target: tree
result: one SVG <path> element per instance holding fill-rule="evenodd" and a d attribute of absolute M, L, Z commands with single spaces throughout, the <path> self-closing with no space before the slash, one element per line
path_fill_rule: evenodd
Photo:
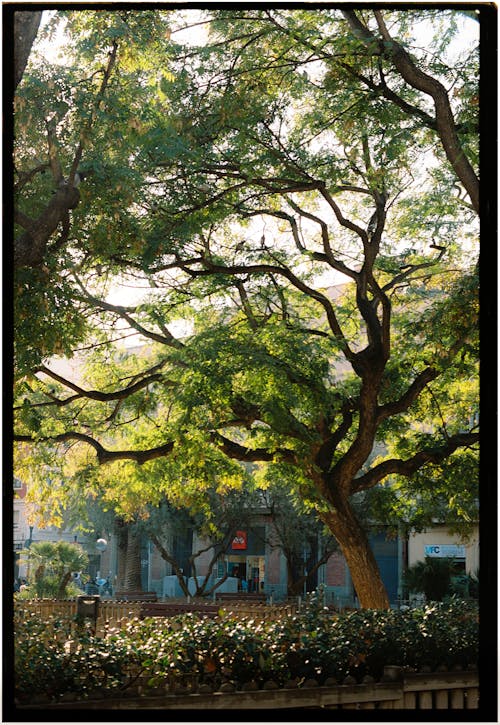
<path fill-rule="evenodd" d="M 211 595 L 227 578 L 227 572 L 215 583 L 210 581 L 214 566 L 226 553 L 238 529 L 250 526 L 255 509 L 256 492 L 249 487 L 241 490 L 229 490 L 221 491 L 214 488 L 207 490 L 192 503 L 191 509 L 175 507 L 167 500 L 162 501 L 154 510 L 149 507 L 148 516 L 144 522 L 144 529 L 164 560 L 171 565 L 178 579 L 181 588 L 186 596 L 190 594 L 186 581 L 186 575 L 190 575 L 194 578 L 195 596 Z M 194 547 L 188 557 L 188 571 L 183 570 L 175 553 L 175 541 L 188 531 L 197 534 L 198 546 Z M 210 552 L 210 559 L 206 568 L 206 574 L 202 577 L 197 574 L 197 559 L 208 551 Z"/>
<path fill-rule="evenodd" d="M 51 354 L 72 355 L 74 348 L 86 335 L 85 311 L 74 309 L 76 290 L 73 274 L 76 267 L 98 277 L 102 255 L 108 260 L 113 254 L 110 243 L 114 230 L 120 226 L 120 246 L 126 235 L 132 243 L 136 229 L 133 215 L 126 212 L 147 172 L 142 165 L 134 165 L 131 160 L 138 155 L 136 126 L 146 128 L 151 111 L 158 102 L 158 83 L 143 83 L 146 72 L 159 67 L 158 48 L 162 47 L 161 64 L 165 61 L 164 48 L 158 40 L 168 33 L 167 12 L 136 12 L 123 11 L 107 13 L 62 11 L 55 13 L 32 40 L 40 12 L 5 12 L 6 27 L 11 23 L 15 37 L 15 65 L 23 68 L 23 81 L 14 88 L 14 174 L 13 285 L 16 319 L 22 323 L 15 340 L 16 372 L 23 375 Z M 41 42 L 52 42 L 55 31 L 61 28 L 66 29 L 68 46 L 62 59 L 48 61 Z M 148 48 L 136 62 L 137 48 Z"/>
<path fill-rule="evenodd" d="M 93 340 L 95 355 L 88 386 L 66 379 L 42 362 L 19 384 L 17 441 L 37 444 L 40 455 L 51 456 L 44 446 L 71 445 L 88 467 L 96 462 L 117 493 L 126 488 L 156 497 L 171 487 L 186 496 L 218 477 L 234 482 L 242 477 L 236 462 L 257 463 L 261 480 L 280 477 L 322 520 L 335 537 L 345 557 L 362 607 L 385 608 L 389 603 L 366 533 L 351 503 L 358 494 L 389 484 L 399 488 L 399 501 L 419 501 L 421 480 L 457 460 L 464 450 L 474 465 L 477 441 L 477 202 L 474 166 L 477 162 L 477 49 L 469 46 L 452 60 L 442 58 L 460 32 L 456 11 L 374 12 L 242 9 L 209 12 L 211 35 L 203 48 L 184 47 L 167 40 L 154 52 L 169 58 L 169 75 L 161 77 L 160 92 L 147 97 L 147 122 L 125 138 L 133 145 L 135 200 L 112 197 L 117 220 L 106 217 L 106 243 L 99 248 L 99 266 L 144 280 L 154 291 L 138 304 L 118 305 L 106 299 L 106 282 L 89 274 L 96 255 L 68 274 L 79 291 L 71 300 L 99 325 Z M 110 341 L 119 320 L 149 340 L 140 356 L 112 353 Z M 79 235 L 103 241 L 101 219 L 91 213 L 78 217 Z M 456 491 L 452 481 L 443 496 L 458 509 L 475 484 Z M 423 21 L 430 41 L 424 50 L 414 47 L 413 32 Z"/>
<path fill-rule="evenodd" d="M 439 559 L 426 557 L 425 561 L 416 563 L 405 572 L 405 584 L 411 592 L 419 592 L 424 593 L 428 601 L 441 601 L 449 592 L 451 585 L 452 562 L 447 559 Z"/>
<path fill-rule="evenodd" d="M 21 559 L 24 563 L 28 563 L 33 574 L 33 579 L 32 583 L 35 594 L 37 598 L 48 597 L 64 598 L 70 595 L 69 588 L 72 582 L 72 573 L 82 571 L 88 565 L 88 557 L 81 545 L 60 541 L 58 542 L 36 542 L 21 552 Z"/>
<path fill-rule="evenodd" d="M 285 557 L 287 565 L 287 594 L 292 597 L 302 594 L 305 583 L 308 592 L 316 588 L 316 574 L 320 566 L 324 565 L 338 548 L 335 538 L 321 523 L 314 513 L 301 510 L 299 502 L 293 500 L 288 488 L 282 485 L 278 481 L 262 493 L 270 514 L 272 525 L 271 533 L 266 540 L 271 547 L 280 549 Z"/>

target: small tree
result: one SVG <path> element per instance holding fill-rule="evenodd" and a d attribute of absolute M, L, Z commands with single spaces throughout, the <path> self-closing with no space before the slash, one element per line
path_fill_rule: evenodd
<path fill-rule="evenodd" d="M 451 584 L 452 562 L 448 559 L 439 559 L 426 556 L 425 561 L 418 562 L 407 569 L 404 577 L 406 585 L 410 591 L 415 592 L 424 593 L 427 601 L 441 601 L 449 592 Z"/>
<path fill-rule="evenodd" d="M 273 525 L 272 533 L 267 542 L 271 547 L 281 549 L 286 560 L 287 572 L 287 596 L 295 596 L 303 592 L 305 581 L 308 592 L 316 588 L 316 575 L 320 566 L 327 563 L 332 554 L 339 549 L 335 539 L 322 523 L 314 512 L 306 512 L 283 482 L 276 481 L 262 494 L 270 513 Z"/>
<path fill-rule="evenodd" d="M 39 598 L 46 597 L 66 598 L 76 592 L 71 592 L 72 572 L 80 571 L 88 565 L 88 556 L 79 544 L 60 541 L 58 542 L 41 542 L 33 543 L 30 548 L 21 551 L 21 561 L 29 564 L 33 573 L 33 586 L 35 595 Z"/>
<path fill-rule="evenodd" d="M 165 562 L 171 565 L 173 573 L 177 575 L 181 589 L 187 597 L 189 591 L 184 577 L 185 573 L 175 555 L 173 544 L 174 540 L 190 529 L 197 534 L 202 543 L 200 547 L 193 549 L 188 559 L 188 567 L 195 584 L 195 596 L 211 595 L 227 577 L 227 572 L 215 585 L 210 582 L 212 571 L 215 565 L 225 554 L 238 527 L 250 525 L 255 503 L 254 493 L 248 489 L 219 491 L 215 486 L 199 494 L 197 501 L 192 500 L 190 508 L 175 506 L 166 499 L 156 507 L 149 507 L 148 516 L 143 523 L 144 530 L 156 547 Z M 196 560 L 208 551 L 211 553 L 206 575 L 197 576 Z"/>

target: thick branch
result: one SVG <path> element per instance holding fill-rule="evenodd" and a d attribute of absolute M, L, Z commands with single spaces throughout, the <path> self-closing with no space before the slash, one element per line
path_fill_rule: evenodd
<path fill-rule="evenodd" d="M 161 373 L 152 373 L 132 384 L 119 390 L 107 393 L 95 390 L 85 390 L 71 381 L 64 378 L 48 368 L 41 366 L 37 371 L 45 374 L 70 389 L 75 391 L 76 395 L 71 396 L 65 399 L 60 399 L 52 400 L 51 403 L 43 403 L 35 404 L 31 407 L 54 405 L 62 406 L 70 403 L 77 399 L 84 398 L 105 402 L 115 400 L 122 400 L 152 383 L 162 379 Z M 162 368 L 165 363 L 161 363 L 151 369 L 158 370 Z"/>
<path fill-rule="evenodd" d="M 25 185 L 38 173 L 44 173 L 50 166 L 47 162 L 43 162 L 34 167 L 28 171 L 19 171 L 18 174 L 19 180 L 14 186 L 14 190 L 16 193 L 20 192 Z"/>
<path fill-rule="evenodd" d="M 296 463 L 296 456 L 291 450 L 283 449 L 271 452 L 266 449 L 251 449 L 234 442 L 222 435 L 214 432 L 212 435 L 213 442 L 218 444 L 222 450 L 227 456 L 236 460 L 249 462 L 266 461 L 271 461 L 277 458 L 293 463 Z"/>
<path fill-rule="evenodd" d="M 322 471 L 328 471 L 330 466 L 336 449 L 340 442 L 345 439 L 352 425 L 353 419 L 353 411 L 349 405 L 344 404 L 342 411 L 342 421 L 333 434 L 327 436 L 324 442 L 319 449 L 315 458 L 315 462 Z"/>
<path fill-rule="evenodd" d="M 431 448 L 423 449 L 409 459 L 389 459 L 379 464 L 363 475 L 355 479 L 352 484 L 351 493 L 355 493 L 372 487 L 391 474 L 395 474 L 408 477 L 428 463 L 438 464 L 447 458 L 459 448 L 472 446 L 479 441 L 479 433 L 470 432 L 449 437 L 444 445 Z"/>
<path fill-rule="evenodd" d="M 379 407 L 377 418 L 377 423 L 381 422 L 387 418 L 406 411 L 417 398 L 428 383 L 438 377 L 439 373 L 435 368 L 428 367 L 421 373 L 418 376 L 408 388 L 404 395 L 397 400 L 383 405 Z"/>
<path fill-rule="evenodd" d="M 47 207 L 37 219 L 33 221 L 31 227 L 17 237 L 14 242 L 14 264 L 15 268 L 26 266 L 33 267 L 40 265 L 43 261 L 48 241 L 59 225 L 65 218 L 69 210 L 74 208 L 79 204 L 80 194 L 76 188 L 63 184 L 54 193 Z"/>
<path fill-rule="evenodd" d="M 14 85 L 16 89 L 23 76 L 28 61 L 32 46 L 36 38 L 42 15 L 42 11 L 16 11 L 14 14 Z"/>
<path fill-rule="evenodd" d="M 163 457 L 169 455 L 172 451 L 174 447 L 174 442 L 169 442 L 151 449 L 139 450 L 131 450 L 111 451 L 105 448 L 95 439 L 88 435 L 72 431 L 45 438 L 35 438 L 31 436 L 14 434 L 13 439 L 18 442 L 35 443 L 45 442 L 50 443 L 60 443 L 74 441 L 79 441 L 87 444 L 94 448 L 96 452 L 99 464 L 104 464 L 112 462 L 116 460 L 132 460 L 141 465 L 148 461 Z"/>
<path fill-rule="evenodd" d="M 387 29 L 381 12 L 377 10 L 374 13 L 381 35 L 385 42 L 386 51 L 404 80 L 413 88 L 424 93 L 432 98 L 435 106 L 437 131 L 446 155 L 456 174 L 467 191 L 475 211 L 479 214 L 479 181 L 463 150 L 458 137 L 454 118 L 446 89 L 440 82 L 420 69 L 401 45 L 393 39 Z M 367 44 L 371 44 L 379 42 L 371 32 L 361 22 L 357 17 L 354 11 L 342 11 L 354 33 Z"/>

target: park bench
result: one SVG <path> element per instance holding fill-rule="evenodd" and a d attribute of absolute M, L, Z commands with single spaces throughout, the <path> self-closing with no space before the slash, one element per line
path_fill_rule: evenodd
<path fill-rule="evenodd" d="M 224 601 L 239 602 L 243 602 L 266 603 L 267 597 L 264 593 L 252 592 L 241 592 L 227 593 L 229 592 L 217 593 L 217 591 L 215 595 L 217 601 L 226 602 Z"/>
<path fill-rule="evenodd" d="M 219 606 L 212 604 L 204 604 L 173 602 L 145 602 L 141 602 L 140 616 L 141 620 L 147 617 L 163 617 L 176 616 L 182 614 L 193 613 L 214 618 L 219 614 Z"/>
<path fill-rule="evenodd" d="M 126 592 L 115 592 L 115 599 L 118 600 L 132 602 L 140 602 L 145 601 L 152 602 L 156 602 L 158 598 L 155 591 L 146 592 L 134 591 L 128 591 Z"/>

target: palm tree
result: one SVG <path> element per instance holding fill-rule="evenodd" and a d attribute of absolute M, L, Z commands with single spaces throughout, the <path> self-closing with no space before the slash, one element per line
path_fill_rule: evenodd
<path fill-rule="evenodd" d="M 88 555 L 78 543 L 58 542 L 41 542 L 33 543 L 30 548 L 21 551 L 21 562 L 29 562 L 34 573 L 34 580 L 35 592 L 38 597 L 51 596 L 63 598 L 69 595 L 67 589 L 72 577 L 72 572 L 83 570 L 88 564 Z"/>

